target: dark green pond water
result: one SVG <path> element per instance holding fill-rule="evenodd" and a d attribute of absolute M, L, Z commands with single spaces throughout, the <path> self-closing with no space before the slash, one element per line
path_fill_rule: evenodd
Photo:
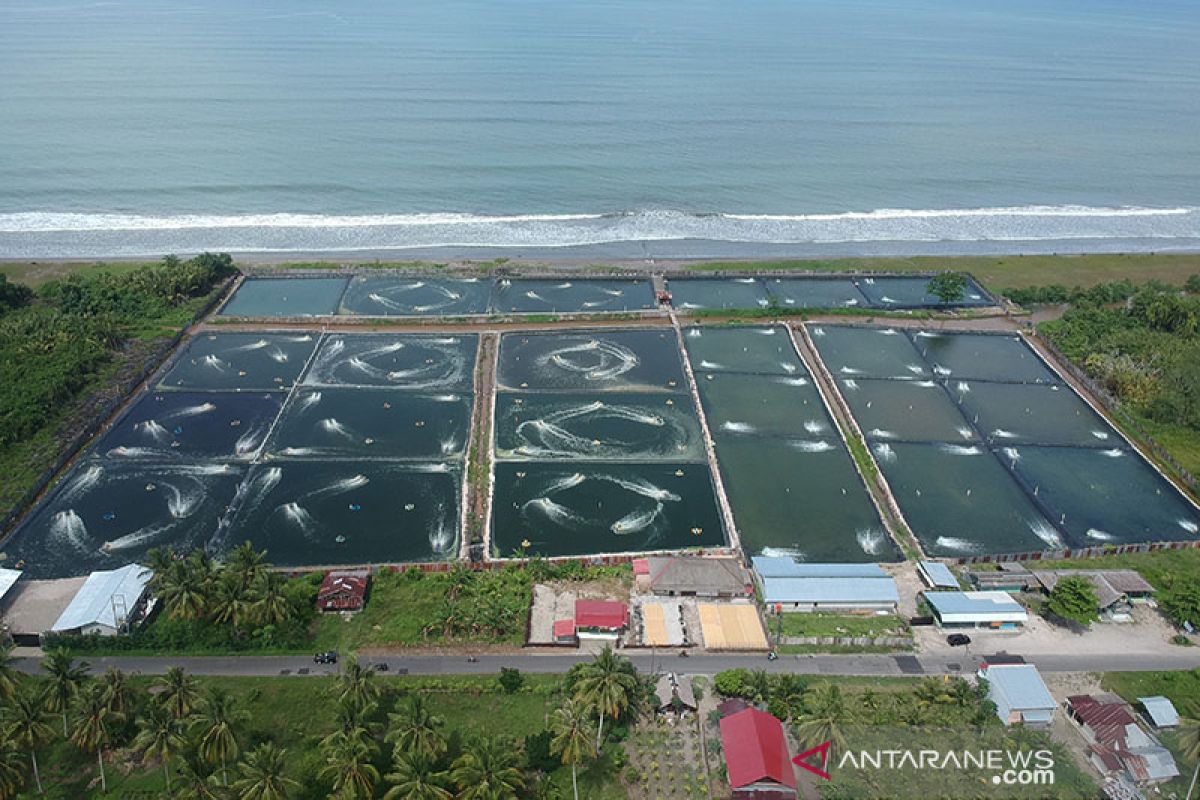
<path fill-rule="evenodd" d="M 80 463 L 58 488 L 6 542 L 4 566 L 26 570 L 26 578 L 49 578 L 81 575 L 99 569 L 112 569 L 141 559 L 152 548 L 170 545 L 183 552 L 206 545 L 215 532 L 244 475 L 244 467 L 213 463 L 203 464 L 123 463 L 87 461 Z"/>
<path fill-rule="evenodd" d="M 489 311 L 492 282 L 487 279 L 448 279 L 428 277 L 384 277 L 358 276 L 352 280 L 341 300 L 338 313 L 346 315 L 385 316 L 417 316 L 436 315 L 441 316 L 483 314 Z"/>
<path fill-rule="evenodd" d="M 653 309 L 656 303 L 650 279 L 587 279 L 513 280 L 501 279 L 496 282 L 491 306 L 496 313 L 537 313 L 620 312 Z"/>
<path fill-rule="evenodd" d="M 497 398 L 496 419 L 496 454 L 498 458 L 518 460 L 554 460 L 705 461 L 700 425 L 688 396 L 652 394 L 607 394 L 599 398 L 594 395 L 520 394 L 504 393 Z"/>
<path fill-rule="evenodd" d="M 255 318 L 278 317 L 323 316 L 335 314 L 349 280 L 345 278 L 246 278 L 227 304 L 222 309 L 220 315 Z"/>
<path fill-rule="evenodd" d="M 503 390 L 590 392 L 595 391 L 656 391 L 685 392 L 686 387 L 674 332 L 669 329 L 656 330 L 606 330 L 519 334 L 506 334 L 502 337 L 498 371 L 498 383 Z"/>
<path fill-rule="evenodd" d="M 191 340 L 160 383 L 160 389 L 263 391 L 287 391 L 298 380 L 317 343 L 318 335 L 311 333 L 280 334 L 276 333 L 221 333 L 198 335 Z"/>
<path fill-rule="evenodd" d="M 686 330 L 685 342 L 694 370 L 712 372 L 762 373 L 799 376 L 807 374 L 784 327 L 757 327 L 693 327 Z"/>
<path fill-rule="evenodd" d="M 332 386 L 343 385 L 385 387 L 433 392 L 469 391 L 472 384 L 475 355 L 478 344 L 476 336 L 364 335 L 332 334 L 324 337 L 303 382 L 306 386 Z"/>
<path fill-rule="evenodd" d="M 493 532 L 493 551 L 506 557 L 519 549 L 548 556 L 721 546 L 726 542 L 706 464 L 569 463 L 565 464 L 501 462 L 495 468 L 496 487 Z"/>

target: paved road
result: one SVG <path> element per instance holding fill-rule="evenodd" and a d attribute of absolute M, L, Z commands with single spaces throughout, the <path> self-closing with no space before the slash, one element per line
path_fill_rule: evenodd
<path fill-rule="evenodd" d="M 935 675 L 969 673 L 976 667 L 980 655 L 963 651 L 962 657 L 900 655 L 838 655 L 782 656 L 776 661 L 768 661 L 764 656 L 703 654 L 682 658 L 673 652 L 651 655 L 643 652 L 627 653 L 641 672 L 673 670 L 695 674 L 711 674 L 728 668 L 743 667 L 782 673 L 873 676 Z M 316 665 L 310 656 L 281 656 L 161 657 L 118 656 L 86 658 L 95 673 L 113 665 L 131 674 L 163 674 L 169 666 L 178 665 L 197 675 L 259 676 L 307 676 L 336 674 L 337 665 Z M 476 662 L 468 662 L 464 656 L 405 656 L 363 657 L 364 663 L 387 664 L 390 674 L 470 674 L 494 674 L 502 667 L 515 667 L 530 673 L 562 673 L 576 663 L 591 659 L 586 653 L 569 655 L 524 653 L 512 655 L 481 655 Z M 1159 656 L 1110 654 L 1105 656 L 1043 655 L 1028 659 L 1044 672 L 1084 672 L 1194 669 L 1200 667 L 1200 654 L 1182 650 L 1177 654 Z M 32 673 L 40 670 L 38 658 L 16 658 L 18 668 Z"/>

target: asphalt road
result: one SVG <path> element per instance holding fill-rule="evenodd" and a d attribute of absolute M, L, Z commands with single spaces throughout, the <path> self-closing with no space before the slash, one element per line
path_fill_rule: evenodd
<path fill-rule="evenodd" d="M 674 651 L 653 654 L 625 651 L 640 671 L 647 672 L 670 670 L 692 674 L 711 674 L 730 668 L 743 667 L 782 673 L 870 676 L 950 675 L 973 672 L 982 655 L 964 651 L 961 657 L 903 655 L 786 655 L 773 662 L 761 655 L 732 655 L 700 654 L 682 658 Z M 303 656 L 145 657 L 141 656 L 85 657 L 93 672 L 102 672 L 111 665 L 132 674 L 156 675 L 164 673 L 168 667 L 178 665 L 197 675 L 258 676 L 314 676 L 336 674 L 338 665 L 320 665 Z M 389 674 L 496 674 L 501 667 L 515 667 L 530 673 L 562 673 L 578 662 L 591 660 L 588 654 L 559 654 L 526 653 L 511 655 L 481 655 L 472 663 L 464 656 L 406 656 L 362 657 L 363 663 L 387 665 Z M 1045 672 L 1082 672 L 1182 670 L 1200 668 L 1200 653 L 1181 648 L 1180 653 L 1160 656 L 1110 654 L 1105 656 L 1041 655 L 1027 660 Z M 19 669 L 33 673 L 40 672 L 40 659 L 20 658 L 14 660 Z"/>

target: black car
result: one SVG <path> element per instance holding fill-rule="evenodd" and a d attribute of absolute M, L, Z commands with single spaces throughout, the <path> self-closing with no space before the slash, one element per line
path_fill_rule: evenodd
<path fill-rule="evenodd" d="M 338 657 L 336 651 L 328 651 L 319 653 L 314 656 L 314 663 L 321 664 L 336 664 Z"/>
<path fill-rule="evenodd" d="M 971 642 L 969 635 L 958 633 L 947 635 L 947 643 L 951 646 L 962 646 L 969 645 Z"/>

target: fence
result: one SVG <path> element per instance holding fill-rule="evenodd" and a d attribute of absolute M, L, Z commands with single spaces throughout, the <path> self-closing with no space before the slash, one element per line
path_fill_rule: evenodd
<path fill-rule="evenodd" d="M 188 328 L 206 316 L 223 298 L 235 279 L 231 278 L 221 284 L 219 289 L 201 309 L 167 342 L 157 348 L 136 376 L 129 380 L 121 387 L 117 397 L 96 411 L 82 429 L 69 441 L 53 464 L 40 475 L 32 488 L 26 492 L 0 520 L 0 535 L 6 535 L 15 524 L 46 490 L 60 473 L 78 454 L 129 399 L 129 394 L 160 368 L 167 357 L 183 339 Z"/>
<path fill-rule="evenodd" d="M 910 637 L 895 636 L 881 637 L 851 637 L 815 636 L 800 637 L 794 636 L 784 636 L 778 641 L 782 645 L 864 647 L 903 648 L 911 648 L 915 641 Z"/>
<path fill-rule="evenodd" d="M 970 564 L 1016 562 L 1026 561 L 1082 559 L 1102 556 L 1147 553 L 1166 550 L 1179 550 L 1200 548 L 1200 540 L 1168 542 L 1148 542 L 1119 545 L 1105 545 L 1080 548 L 1064 548 L 1059 550 L 1037 551 L 991 555 L 961 556 L 955 562 L 962 565 Z"/>

